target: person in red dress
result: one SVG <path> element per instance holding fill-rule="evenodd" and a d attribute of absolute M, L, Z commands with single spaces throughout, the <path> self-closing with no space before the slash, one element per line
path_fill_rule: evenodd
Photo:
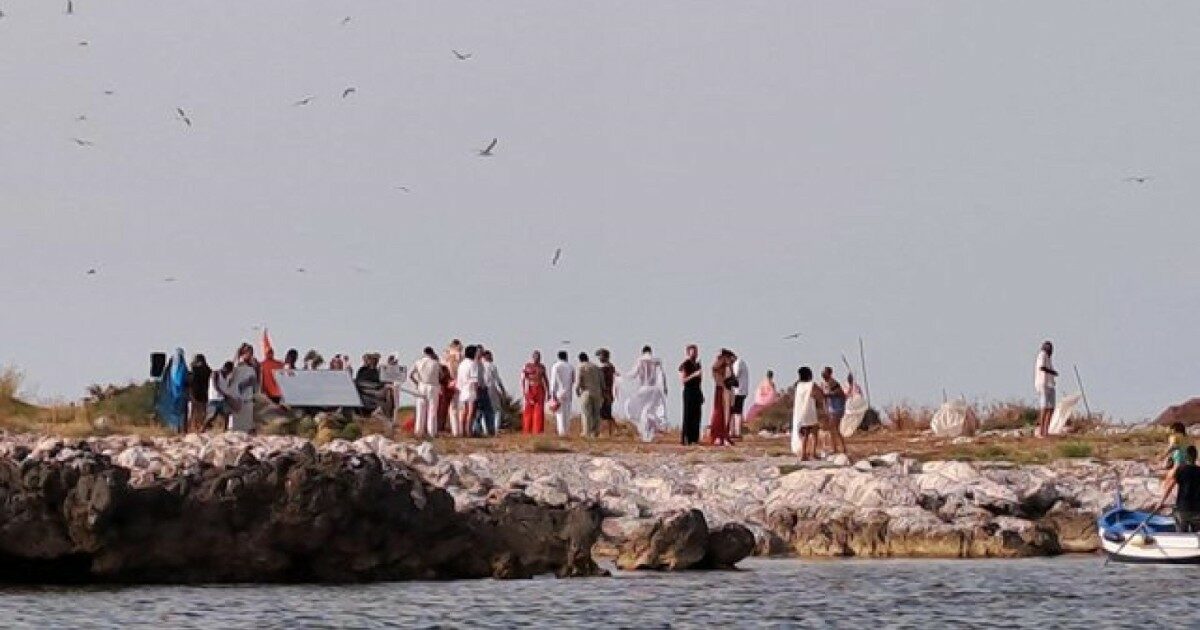
<path fill-rule="evenodd" d="M 713 446 L 730 446 L 729 431 L 730 388 L 728 384 L 733 375 L 732 365 L 733 361 L 732 353 L 723 348 L 718 354 L 712 366 L 712 373 L 714 381 L 714 396 L 713 407 L 710 424 L 710 438 Z"/>
<path fill-rule="evenodd" d="M 521 383 L 523 395 L 522 432 L 529 434 L 541 434 L 544 430 L 544 421 L 546 400 L 549 389 L 549 383 L 545 366 L 541 361 L 540 351 L 533 351 L 530 362 L 523 367 Z"/>

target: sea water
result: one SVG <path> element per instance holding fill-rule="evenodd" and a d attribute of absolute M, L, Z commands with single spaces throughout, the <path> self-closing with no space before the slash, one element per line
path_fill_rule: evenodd
<path fill-rule="evenodd" d="M 1005 560 L 747 560 L 737 572 L 679 573 L 617 573 L 612 578 L 499 581 L 415 582 L 333 586 L 291 585 L 7 588 L 0 591 L 0 626 L 8 628 L 195 628 L 502 628 L 569 627 L 634 628 L 774 627 L 917 628 L 967 627 L 1110 628 L 1200 627 L 1200 567 L 1108 565 L 1097 555 L 1041 559 Z"/>

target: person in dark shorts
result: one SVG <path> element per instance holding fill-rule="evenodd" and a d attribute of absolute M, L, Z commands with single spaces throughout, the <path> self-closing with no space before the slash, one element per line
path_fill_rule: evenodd
<path fill-rule="evenodd" d="M 1178 532 L 1200 532 L 1200 467 L 1196 466 L 1197 450 L 1194 445 L 1188 445 L 1184 463 L 1176 466 L 1166 477 L 1158 507 L 1163 506 L 1173 490 L 1178 489 L 1175 506 L 1175 518 Z"/>

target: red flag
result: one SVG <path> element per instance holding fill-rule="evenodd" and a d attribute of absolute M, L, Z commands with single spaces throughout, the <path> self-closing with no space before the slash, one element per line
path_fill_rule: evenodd
<path fill-rule="evenodd" d="M 265 357 L 274 350 L 266 327 L 264 327 L 262 337 L 262 348 L 263 356 Z"/>

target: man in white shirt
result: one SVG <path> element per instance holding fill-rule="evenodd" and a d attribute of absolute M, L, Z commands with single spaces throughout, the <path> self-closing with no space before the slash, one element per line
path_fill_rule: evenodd
<path fill-rule="evenodd" d="M 1037 436 L 1044 437 L 1048 434 L 1048 429 L 1056 402 L 1056 378 L 1058 373 L 1054 368 L 1052 362 L 1053 344 L 1049 341 L 1044 341 L 1035 363 L 1035 388 L 1039 397 L 1040 414 L 1037 430 Z"/>
<path fill-rule="evenodd" d="M 414 425 L 414 434 L 418 437 L 426 436 L 433 438 L 437 436 L 438 426 L 437 412 L 440 398 L 440 387 L 441 365 L 435 352 L 431 347 L 424 347 L 423 356 L 414 363 L 410 379 L 417 389 Z"/>
<path fill-rule="evenodd" d="M 730 414 L 730 437 L 740 439 L 742 434 L 745 401 L 749 392 L 750 373 L 747 363 L 739 356 L 734 354 L 735 359 L 732 368 L 737 384 L 733 389 L 734 396 Z"/>
<path fill-rule="evenodd" d="M 473 345 L 467 347 L 464 351 L 464 360 L 458 365 L 456 384 L 458 390 L 459 410 L 459 415 L 456 422 L 452 422 L 453 436 L 470 436 L 470 424 L 476 415 L 476 404 L 481 378 L 481 372 L 477 357 L 477 348 Z"/>
<path fill-rule="evenodd" d="M 557 432 L 560 437 L 567 435 L 571 415 L 575 382 L 575 371 L 568 361 L 568 355 L 566 351 L 560 351 L 557 355 L 558 360 L 552 365 L 550 379 L 550 399 L 557 404 L 558 408 L 554 410 Z"/>

